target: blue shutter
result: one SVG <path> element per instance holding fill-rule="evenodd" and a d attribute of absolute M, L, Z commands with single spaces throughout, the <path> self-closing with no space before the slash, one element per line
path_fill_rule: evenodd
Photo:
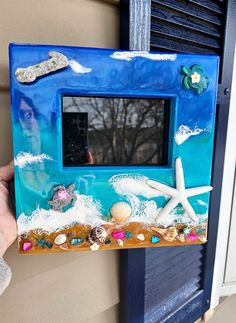
<path fill-rule="evenodd" d="M 236 37 L 236 22 L 233 14 L 236 10 L 236 1 L 204 0 L 153 0 L 149 2 L 151 7 L 150 38 L 150 49 L 155 51 L 215 54 L 219 55 L 221 59 L 216 126 L 216 132 L 212 184 L 214 188 L 211 198 L 208 237 L 208 243 L 203 245 L 141 249 L 121 251 L 121 307 L 120 312 L 121 322 L 172 323 L 192 323 L 202 316 L 210 307 L 210 301 L 214 264 L 215 250 L 218 222 L 226 136 L 234 50 L 234 44 Z M 127 12 L 135 9 L 132 3 L 139 4 L 138 0 L 121 0 L 121 48 L 128 48 L 128 39 L 134 25 Z M 136 41 L 131 39 L 132 44 Z"/>

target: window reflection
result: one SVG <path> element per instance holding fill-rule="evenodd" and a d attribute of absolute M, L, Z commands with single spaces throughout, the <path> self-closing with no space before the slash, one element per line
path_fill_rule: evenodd
<path fill-rule="evenodd" d="M 110 98 L 90 97 L 72 97 L 64 96 L 62 100 L 63 106 L 63 158 L 64 166 L 73 166 L 87 164 L 91 164 L 91 155 L 94 164 L 101 165 L 145 165 L 152 164 L 159 165 L 163 164 L 163 158 L 168 144 L 166 133 L 168 132 L 169 114 L 169 100 L 157 99 Z"/>

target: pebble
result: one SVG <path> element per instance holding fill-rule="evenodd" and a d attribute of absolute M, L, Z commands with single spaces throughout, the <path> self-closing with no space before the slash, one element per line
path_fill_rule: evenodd
<path fill-rule="evenodd" d="M 74 239 L 71 239 L 70 243 L 72 244 L 70 245 L 74 245 L 81 244 L 84 240 L 81 238 L 73 238 Z"/>
<path fill-rule="evenodd" d="M 196 241 L 198 237 L 196 233 L 192 232 L 188 235 L 188 240 L 192 241 Z"/>
<path fill-rule="evenodd" d="M 37 245 L 43 248 L 45 247 L 46 243 L 47 242 L 43 239 L 38 239 L 37 241 Z"/>
<path fill-rule="evenodd" d="M 65 243 L 67 238 L 66 235 L 67 234 L 60 234 L 54 239 L 54 243 L 57 245 L 61 245 Z"/>
<path fill-rule="evenodd" d="M 28 241 L 26 242 L 24 242 L 22 246 L 22 250 L 25 251 L 30 251 L 33 247 L 33 246 L 32 242 Z"/>
<path fill-rule="evenodd" d="M 115 232 L 112 232 L 112 237 L 115 239 L 124 239 L 125 238 L 125 234 L 124 231 L 119 231 Z"/>
<path fill-rule="evenodd" d="M 124 246 L 124 244 L 123 240 L 119 239 L 117 239 L 117 242 L 119 246 Z"/>
<path fill-rule="evenodd" d="M 114 203 L 110 210 L 110 213 L 112 217 L 113 221 L 118 222 L 116 223 L 121 223 L 125 222 L 128 217 L 130 217 L 132 210 L 129 204 L 125 202 L 117 202 L 115 203 Z"/>
<path fill-rule="evenodd" d="M 199 228 L 197 231 L 197 232 L 199 235 L 203 235 L 204 231 L 202 228 Z"/>
<path fill-rule="evenodd" d="M 53 243 L 49 242 L 46 242 L 47 247 L 50 249 L 53 247 Z"/>
<path fill-rule="evenodd" d="M 159 243 L 160 242 L 160 238 L 157 236 L 152 236 L 151 241 L 153 243 Z"/>
<path fill-rule="evenodd" d="M 126 231 L 125 234 L 125 238 L 128 239 L 132 238 L 133 235 L 132 232 Z"/>
<path fill-rule="evenodd" d="M 137 239 L 141 241 L 144 241 L 145 239 L 145 237 L 143 233 L 141 233 L 137 235 Z"/>
<path fill-rule="evenodd" d="M 111 242 L 110 238 L 109 240 L 108 238 L 106 241 L 105 239 L 105 244 L 110 244 Z"/>

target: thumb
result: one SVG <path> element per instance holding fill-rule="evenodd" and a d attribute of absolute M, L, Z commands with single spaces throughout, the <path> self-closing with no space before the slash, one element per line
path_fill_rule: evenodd
<path fill-rule="evenodd" d="M 12 161 L 11 163 L 5 166 L 1 167 L 0 168 L 0 180 L 3 181 L 7 182 L 13 179 L 14 173 L 14 169 Z"/>

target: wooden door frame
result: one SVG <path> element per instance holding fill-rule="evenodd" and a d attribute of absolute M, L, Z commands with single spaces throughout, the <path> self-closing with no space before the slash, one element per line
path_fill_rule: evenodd
<path fill-rule="evenodd" d="M 178 309 L 164 322 L 173 322 L 173 318 L 178 314 L 179 318 L 184 313 L 185 319 L 189 317 L 193 320 L 199 318 L 199 313 L 204 314 L 210 307 L 215 256 L 221 195 L 221 191 L 223 176 L 225 150 L 229 110 L 233 65 L 236 34 L 236 22 L 234 22 L 234 14 L 236 11 L 236 0 L 228 0 L 227 5 L 225 32 L 223 48 L 223 58 L 221 62 L 221 72 L 218 90 L 217 109 L 216 121 L 214 154 L 213 161 L 212 184 L 214 189 L 211 195 L 209 214 L 208 243 L 205 245 L 203 258 L 204 260 L 203 267 L 202 289 Z M 133 250 L 124 250 L 120 251 L 120 293 L 121 297 L 120 316 L 120 322 L 143 322 L 145 313 L 145 249 L 137 249 Z M 120 49 L 150 50 L 150 24 L 151 0 L 120 0 Z M 190 311 L 192 303 L 194 309 Z"/>

